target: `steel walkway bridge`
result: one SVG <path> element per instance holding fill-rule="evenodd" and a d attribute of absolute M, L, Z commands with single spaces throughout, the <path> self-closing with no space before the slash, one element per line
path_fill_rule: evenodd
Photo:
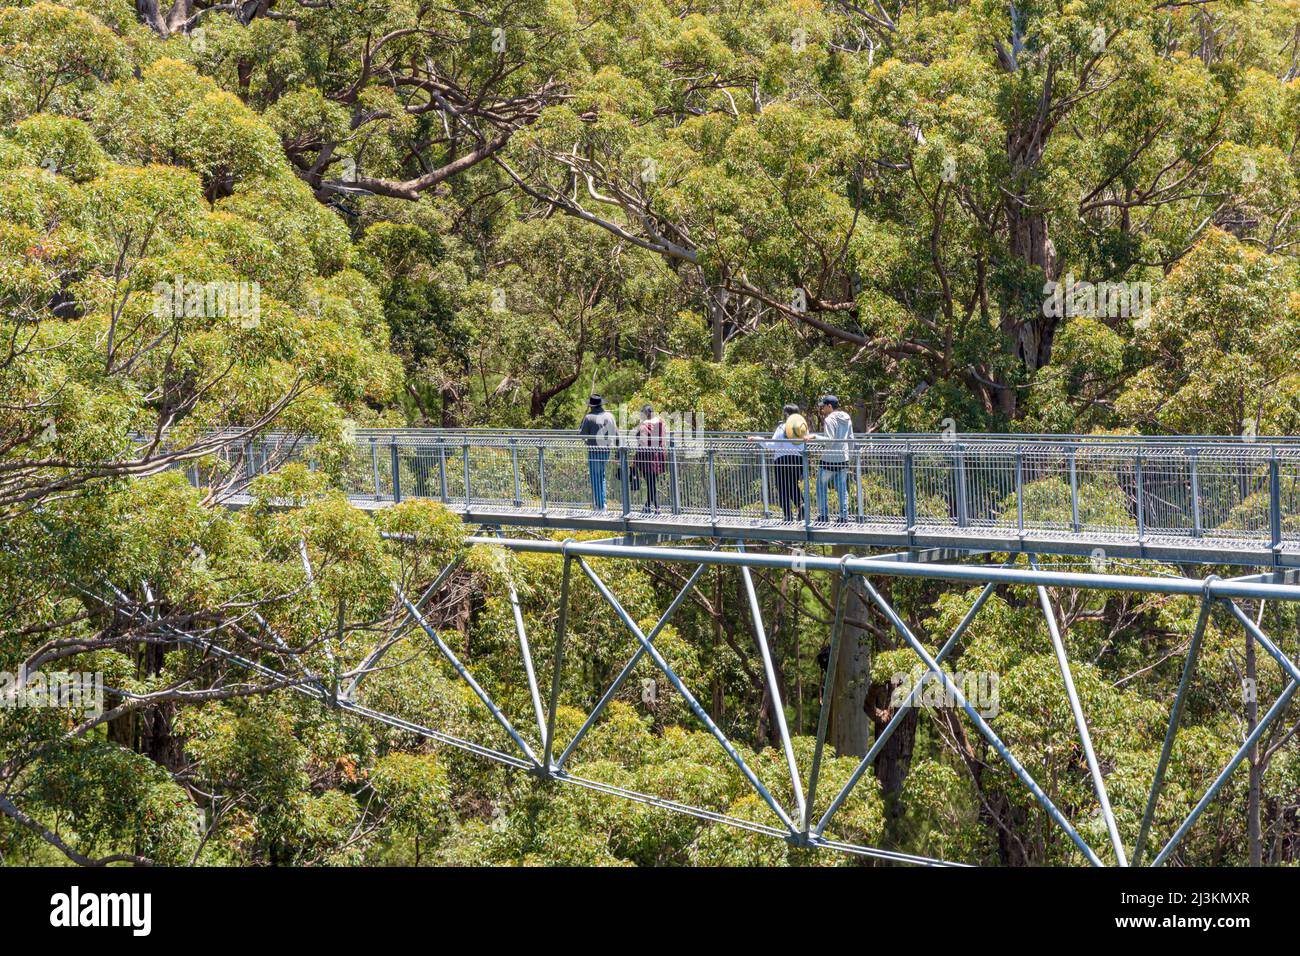
<path fill-rule="evenodd" d="M 434 498 L 475 524 L 567 530 L 597 530 L 734 540 L 1139 558 L 1173 562 L 1300 567 L 1300 439 L 1133 438 L 1125 437 L 870 435 L 840 444 L 809 440 L 797 458 L 779 458 L 773 442 L 733 433 L 709 433 L 669 438 L 657 456 L 627 435 L 610 435 L 592 446 L 573 432 L 470 430 L 359 431 L 344 469 L 347 494 L 356 505 L 372 509 L 410 498 Z M 295 459 L 312 460 L 313 445 L 304 439 L 272 435 L 227 449 L 236 492 L 251 478 Z M 846 471 L 845 501 L 841 504 L 833 475 L 821 468 L 832 457 Z M 604 475 L 605 508 L 595 507 L 592 472 Z M 825 517 L 818 507 L 818 484 L 825 476 L 829 501 Z M 782 509 L 783 490 L 795 503 L 787 512 Z"/>
<path fill-rule="evenodd" d="M 582 787 L 784 840 L 795 846 L 853 853 L 893 862 L 931 864 L 946 862 L 836 839 L 833 821 L 910 709 L 922 706 L 926 680 L 938 685 L 1076 850 L 1091 865 L 1177 862 L 1179 845 L 1255 747 L 1286 716 L 1300 683 L 1294 639 L 1266 633 L 1265 604 L 1300 602 L 1300 439 L 1268 439 L 891 435 L 858 437 L 841 447 L 810 441 L 794 465 L 774 460 L 779 449 L 738 434 L 699 434 L 671 440 L 655 473 L 657 500 L 649 500 L 645 450 L 624 435 L 593 446 L 572 433 L 470 430 L 358 432 L 340 474 L 351 502 L 375 509 L 415 497 L 438 500 L 474 525 L 465 545 L 551 555 L 564 564 L 547 680 L 539 670 L 513 581 L 506 580 L 531 714 L 510 718 L 425 614 L 465 557 L 462 553 L 413 596 L 395 585 L 394 626 L 371 649 L 334 647 L 315 666 L 334 670 L 329 683 L 274 635 L 244 655 L 207 637 L 175 635 L 343 711 L 423 736 L 554 782 Z M 847 594 L 858 593 L 892 628 L 926 674 L 870 744 L 848 781 L 829 797 L 818 790 L 830 709 L 820 706 L 810 765 L 800 764 L 785 717 L 786 695 L 776 672 L 752 572 L 791 570 L 840 581 L 820 700 L 830 703 L 843 665 Z M 1105 779 L 1115 757 L 1095 747 L 1058 617 L 1061 593 L 1075 590 L 1153 595 L 1186 602 L 1197 618 L 1191 638 L 1165 659 L 1181 657 L 1181 675 L 1168 709 L 1167 727 L 1148 794 L 1115 812 Z M 1057 781 L 1040 782 L 952 676 L 963 635 L 998 588 L 1027 588 L 1044 620 L 1095 804 L 1060 806 Z M 572 770 L 575 751 L 642 660 L 665 677 L 771 813 L 761 822 L 618 787 Z M 747 596 L 757 654 L 784 756 L 786 779 L 762 781 L 653 642 L 708 567 L 735 572 Z M 1282 691 L 1233 744 L 1233 757 L 1201 790 L 1192 812 L 1172 820 L 1157 813 L 1210 620 L 1223 634 L 1235 627 L 1276 666 Z M 508 742 L 503 746 L 465 739 L 370 708 L 359 695 L 392 646 L 421 633 L 488 711 Z M 561 693 L 571 592 L 591 586 L 634 639 L 629 659 L 599 700 L 567 701 Z M 234 435 L 217 460 L 194 466 L 189 477 L 215 500 L 239 506 L 252 480 L 291 461 L 321 464 L 310 440 L 270 434 L 253 440 Z M 961 587 L 969 609 L 935 651 L 925 645 L 874 582 L 916 578 Z M 648 632 L 625 608 L 598 570 L 601 559 L 618 559 L 683 565 L 683 585 Z M 825 519 L 815 505 L 822 462 L 840 459 L 847 477 L 843 507 L 832 489 Z M 580 729 L 566 740 L 557 737 L 556 711 L 567 704 L 588 713 Z M 615 531 L 616 537 L 589 542 L 536 531 Z M 824 553 L 823 544 L 896 551 L 862 556 Z M 1116 560 L 1134 558 L 1180 565 L 1116 568 Z M 119 592 L 103 599 L 129 615 L 132 601 Z M 299 543 L 308 585 L 313 582 L 309 542 Z M 606 508 L 595 507 L 593 487 L 605 479 Z M 1065 555 L 1063 570 L 1039 562 L 1039 555 Z M 1226 565 L 1251 566 L 1232 578 L 1212 573 Z M 1100 819 L 1105 835 L 1084 836 Z"/>

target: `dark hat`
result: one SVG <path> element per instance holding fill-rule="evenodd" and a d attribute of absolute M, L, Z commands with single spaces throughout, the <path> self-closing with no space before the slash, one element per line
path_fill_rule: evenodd
<path fill-rule="evenodd" d="M 822 396 L 819 402 L 822 405 L 829 405 L 838 408 L 839 402 L 837 396 L 830 394 Z"/>
<path fill-rule="evenodd" d="M 599 395 L 591 395 L 588 404 L 592 407 L 598 407 L 603 405 L 603 398 Z"/>

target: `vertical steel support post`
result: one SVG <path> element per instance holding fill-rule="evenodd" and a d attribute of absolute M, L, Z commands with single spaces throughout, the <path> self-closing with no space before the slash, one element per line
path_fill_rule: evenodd
<path fill-rule="evenodd" d="M 830 634 L 828 664 L 822 686 L 816 735 L 806 800 L 801 820 L 801 831 L 804 844 L 808 842 L 810 835 L 811 816 L 814 809 L 825 741 L 828 732 L 831 707 L 831 697 L 834 691 L 838 668 L 839 647 L 842 637 L 843 625 L 849 593 L 849 577 L 842 564 L 838 598 Z"/>
<path fill-rule="evenodd" d="M 541 516 L 546 517 L 548 509 L 545 463 L 544 453 L 545 449 L 543 444 L 539 442 L 538 451 L 538 476 Z"/>
<path fill-rule="evenodd" d="M 556 718 L 560 693 L 567 624 L 572 559 L 568 554 L 566 540 L 563 558 L 563 564 L 559 611 L 557 619 L 553 659 L 553 667 L 546 729 L 543 742 L 544 752 L 542 768 L 548 775 L 554 772 L 552 758 Z"/>
<path fill-rule="evenodd" d="M 1190 452 L 1190 469 L 1191 491 L 1193 510 L 1193 537 L 1200 538 L 1203 533 L 1203 524 L 1200 494 L 1199 469 L 1199 458 L 1198 449 L 1193 448 Z"/>
<path fill-rule="evenodd" d="M 468 442 L 462 444 L 463 458 L 463 472 L 465 503 L 465 511 L 467 516 L 471 510 L 471 476 L 469 446 Z"/>
<path fill-rule="evenodd" d="M 761 445 L 758 453 L 761 479 L 761 493 L 762 515 L 765 520 L 770 517 L 770 497 L 768 471 L 768 456 Z"/>
<path fill-rule="evenodd" d="M 1069 453 L 1069 464 L 1071 511 L 1071 530 L 1076 533 L 1080 532 L 1079 502 L 1079 492 L 1077 470 L 1077 446 L 1071 446 Z"/>
<path fill-rule="evenodd" d="M 800 776 L 787 723 L 783 701 L 777 679 L 760 607 L 749 566 L 742 564 L 740 570 L 747 596 L 756 640 L 759 650 L 775 721 L 789 772 L 796 805 L 796 815 L 802 821 L 806 821 L 807 813 Z M 744 543 L 739 542 L 739 551 L 744 552 Z"/>
<path fill-rule="evenodd" d="M 805 535 L 810 537 L 812 522 L 812 515 L 815 504 L 813 497 L 813 491 L 810 480 L 810 447 L 805 443 L 802 456 L 803 468 L 803 490 L 805 525 Z"/>
<path fill-rule="evenodd" d="M 1018 445 L 1015 452 L 1015 481 L 1017 512 L 1017 532 L 1019 537 L 1023 538 L 1025 530 L 1024 505 L 1023 449 Z"/>
<path fill-rule="evenodd" d="M 1139 544 L 1145 543 L 1146 537 L 1144 479 L 1143 456 L 1139 450 L 1135 459 L 1135 506 Z"/>
<path fill-rule="evenodd" d="M 863 483 L 863 459 L 865 452 L 865 447 L 859 445 L 856 450 L 856 492 L 858 507 L 858 524 L 865 522 L 865 493 Z"/>
<path fill-rule="evenodd" d="M 1212 604 L 1208 594 L 1201 599 L 1199 613 L 1187 654 L 1175 698 L 1171 709 L 1168 726 L 1131 860 L 1133 866 L 1139 866 L 1157 804 L 1163 787 L 1164 777 L 1180 725 L 1182 710 L 1188 688 L 1194 675 L 1201 645 L 1210 614 Z"/>
<path fill-rule="evenodd" d="M 446 449 L 445 442 L 440 438 L 438 442 L 439 464 L 439 485 L 441 500 L 445 506 L 449 500 L 446 461 Z"/>
<path fill-rule="evenodd" d="M 371 436 L 369 440 L 374 494 L 374 499 L 379 500 L 381 496 L 381 487 L 379 473 L 377 451 L 377 437 Z"/>
<path fill-rule="evenodd" d="M 710 520 L 713 525 L 717 523 L 717 502 L 716 479 L 715 450 L 711 448 L 707 452 L 707 498 Z"/>
<path fill-rule="evenodd" d="M 1128 866 L 1127 859 L 1110 803 L 1103 776 L 1095 754 L 1089 730 L 1073 680 L 1062 638 L 1046 587 L 1038 585 L 1037 590 L 1040 603 L 1047 625 L 1064 684 L 1068 701 L 1080 738 L 1089 770 L 1114 852 L 1120 866 Z M 1037 561 L 1031 555 L 1030 564 L 1037 569 Z"/>
<path fill-rule="evenodd" d="M 522 507 L 521 486 L 518 448 L 517 441 L 512 437 L 509 442 L 512 462 L 513 492 L 513 501 L 516 508 Z"/>
<path fill-rule="evenodd" d="M 394 503 L 400 503 L 402 494 L 401 489 L 400 466 L 398 448 L 395 440 L 390 443 L 389 449 L 390 453 L 390 465 L 392 474 L 393 496 Z"/>
<path fill-rule="evenodd" d="M 958 527 L 968 527 L 968 514 L 965 451 L 960 444 L 954 446 L 953 456 L 954 464 L 956 518 Z"/>
<path fill-rule="evenodd" d="M 672 512 L 676 516 L 681 512 L 680 502 L 679 466 L 678 447 L 674 439 L 670 437 L 669 442 L 670 459 L 669 463 L 670 467 L 669 477 L 670 481 L 670 497 Z"/>
<path fill-rule="evenodd" d="M 538 477 L 540 504 L 540 514 L 546 518 L 548 507 L 544 451 L 545 451 L 544 444 L 539 442 L 537 464 L 538 462 Z"/>
<path fill-rule="evenodd" d="M 1270 531 L 1271 546 L 1276 561 L 1282 541 L 1281 499 L 1280 480 L 1280 466 L 1278 458 L 1278 448 L 1272 447 L 1269 463 Z"/>
<path fill-rule="evenodd" d="M 626 446 L 620 443 L 617 449 L 619 463 L 622 509 L 622 514 L 625 521 L 629 516 L 631 509 L 629 464 Z"/>
<path fill-rule="evenodd" d="M 917 521 L 914 464 L 914 456 L 910 446 L 904 454 L 903 468 L 904 472 L 904 516 L 909 542 L 914 537 Z"/>

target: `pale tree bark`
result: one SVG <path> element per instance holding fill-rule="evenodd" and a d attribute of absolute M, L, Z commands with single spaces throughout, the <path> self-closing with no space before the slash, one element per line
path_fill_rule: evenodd
<path fill-rule="evenodd" d="M 1049 50 L 1043 50 L 1040 60 L 1045 61 L 1041 93 L 1035 106 L 1009 118 L 1006 145 L 1007 158 L 1011 173 L 1011 184 L 1003 204 L 1008 230 L 1007 243 L 1010 256 L 1041 272 L 1044 282 L 1057 279 L 1057 263 L 1047 215 L 1036 203 L 1030 187 L 1040 168 L 1048 140 L 1058 120 L 1053 99 L 1054 66 Z M 1027 309 L 1024 303 L 1011 299 L 1002 303 L 1000 325 L 1026 372 L 1031 375 L 1049 363 L 1054 336 L 1059 319 L 1043 315 L 1041 310 Z M 1021 66 L 1023 24 L 1016 21 L 1014 8 L 1009 50 L 999 44 L 996 51 L 1000 66 L 1009 74 L 1014 74 Z"/>
<path fill-rule="evenodd" d="M 864 756 L 868 748 L 871 730 L 871 723 L 865 706 L 870 682 L 872 639 L 864 625 L 867 597 L 860 578 L 835 576 L 832 601 L 839 602 L 841 587 L 849 587 L 842 634 L 837 655 L 836 679 L 830 693 L 830 722 L 829 741 L 840 756 Z M 848 547 L 838 546 L 833 550 L 837 556 L 849 553 Z"/>

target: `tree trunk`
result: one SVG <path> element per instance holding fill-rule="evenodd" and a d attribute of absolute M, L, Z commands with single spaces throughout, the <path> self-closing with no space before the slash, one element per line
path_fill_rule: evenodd
<path fill-rule="evenodd" d="M 158 0 L 136 0 L 136 9 L 141 21 L 150 27 L 161 36 L 166 37 L 179 30 L 194 13 L 194 0 L 175 0 L 165 12 Z"/>
<path fill-rule="evenodd" d="M 886 811 L 885 828 L 888 845 L 899 845 L 899 829 L 903 810 L 900 797 L 913 755 L 919 712 L 915 707 L 909 710 L 875 758 L 872 769 L 880 783 Z M 870 684 L 866 707 L 871 716 L 875 737 L 879 736 L 895 713 L 891 703 L 893 684 L 881 682 Z"/>
<path fill-rule="evenodd" d="M 920 710 L 914 707 L 908 711 L 876 756 L 872 769 L 880 783 L 886 811 L 886 837 L 891 845 L 897 845 L 901 835 L 899 831 L 902 820 L 901 792 L 912 760 Z M 875 738 L 881 734 L 896 713 L 892 701 L 895 685 L 892 679 L 870 682 L 865 703 L 865 710 L 871 721 Z M 877 638 L 876 652 L 893 649 L 899 643 L 892 629 L 884 636 Z"/>
<path fill-rule="evenodd" d="M 727 294 L 723 288 L 709 289 L 708 296 L 708 306 L 710 319 L 712 356 L 714 362 L 722 362 L 724 353 L 726 315 L 724 305 Z"/>
<path fill-rule="evenodd" d="M 1043 283 L 1056 280 L 1058 266 L 1046 215 L 1032 208 L 1029 196 L 1013 196 L 1005 204 L 1009 233 L 1008 239 L 1010 254 L 1031 268 L 1031 275 L 1041 271 Z M 1044 315 L 1039 298 L 1032 298 L 1029 303 L 1011 301 L 1005 302 L 1002 311 L 1002 330 L 1010 339 L 1023 368 L 1031 374 L 1049 364 L 1056 329 L 1060 321 L 1058 317 Z M 1040 150 L 1022 160 L 1028 164 L 1024 173 L 1039 163 Z"/>
<path fill-rule="evenodd" d="M 459 425 L 457 410 L 459 399 L 459 393 L 454 387 L 446 386 L 440 389 L 441 407 L 441 419 L 440 426 L 444 428 L 453 428 Z"/>
<path fill-rule="evenodd" d="M 782 744 L 778 711 L 789 697 L 784 675 L 783 658 L 779 650 L 780 618 L 776 617 L 766 637 L 772 668 L 772 682 L 775 686 L 776 698 L 761 666 L 754 676 L 759 688 L 760 698 L 755 735 L 755 748 L 760 749 L 769 744 L 779 748 Z M 759 629 L 743 599 L 738 597 L 738 605 L 742 608 L 751 638 L 757 646 L 760 642 Z"/>
<path fill-rule="evenodd" d="M 847 597 L 843 629 L 837 656 L 836 680 L 830 695 L 830 720 L 829 741 L 840 756 L 864 756 L 868 748 L 870 733 L 870 721 L 865 707 L 870 679 L 871 655 L 871 637 L 863 627 L 867 598 L 860 579 L 855 576 L 846 580 L 851 592 Z M 831 598 L 837 602 L 846 579 L 836 575 Z M 849 548 L 838 546 L 833 550 L 836 555 L 848 554 Z"/>
<path fill-rule="evenodd" d="M 139 751 L 174 774 L 183 770 L 186 764 L 183 741 L 173 734 L 173 723 L 179 706 L 175 703 L 167 702 L 147 707 L 139 713 Z M 161 673 L 165 665 L 167 652 L 166 645 L 152 643 L 143 646 L 143 664 L 145 673 L 151 677 Z"/>
<path fill-rule="evenodd" d="M 1010 173 L 1003 209 L 1007 219 L 1009 257 L 1023 264 L 1022 276 L 1039 288 L 1020 287 L 1003 296 L 1000 312 L 1000 328 L 1028 377 L 1048 364 L 1060 317 L 1043 315 L 1042 284 L 1057 280 L 1059 268 L 1046 211 L 1039 207 L 1031 186 L 1039 170 L 1049 138 L 1059 118 L 1052 115 L 1054 70 L 1053 61 L 1047 56 L 1040 96 L 1027 102 L 1013 102 L 1012 115 L 1007 118 L 1006 152 Z M 998 62 L 1007 73 L 1015 73 L 1023 67 L 1025 25 L 1012 6 L 1010 48 L 997 46 Z M 1018 404 L 1013 390 L 1000 389 L 999 406 L 1014 415 Z"/>

